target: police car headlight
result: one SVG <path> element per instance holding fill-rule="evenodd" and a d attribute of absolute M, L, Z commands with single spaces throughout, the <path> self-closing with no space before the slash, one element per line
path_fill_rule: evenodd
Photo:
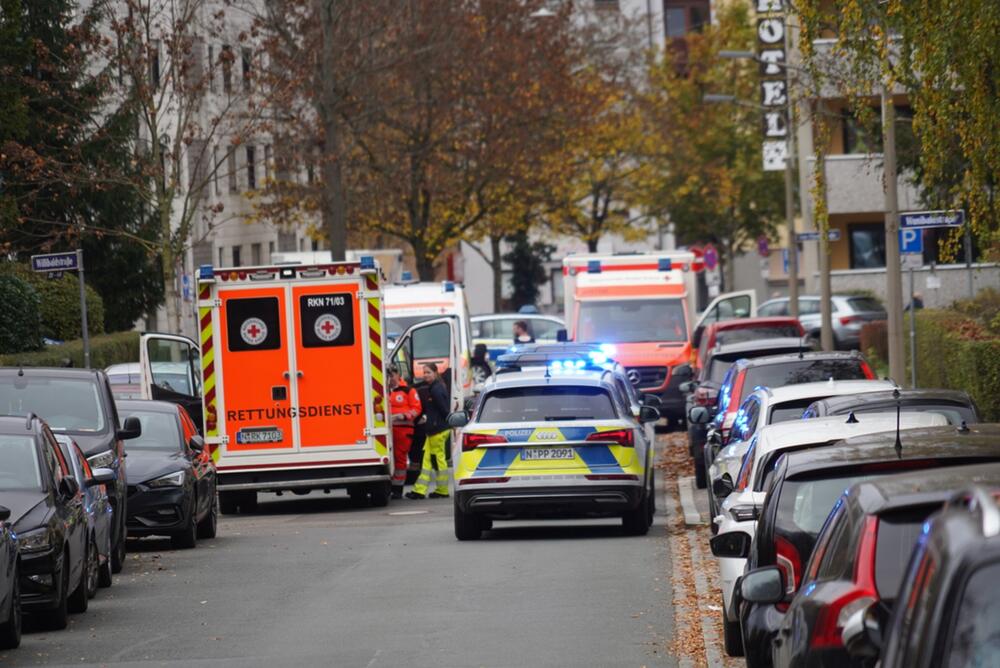
<path fill-rule="evenodd" d="M 143 484 L 150 488 L 156 488 L 179 487 L 183 485 L 185 478 L 185 471 L 176 471 L 176 472 L 165 475 L 146 482 Z"/>
<path fill-rule="evenodd" d="M 24 533 L 18 535 L 18 543 L 21 554 L 42 552 L 48 550 L 51 546 L 51 540 L 49 532 L 47 528 L 43 528 Z"/>
<path fill-rule="evenodd" d="M 112 450 L 108 450 L 91 456 L 86 459 L 92 469 L 101 468 L 111 468 L 116 461 L 116 453 Z"/>

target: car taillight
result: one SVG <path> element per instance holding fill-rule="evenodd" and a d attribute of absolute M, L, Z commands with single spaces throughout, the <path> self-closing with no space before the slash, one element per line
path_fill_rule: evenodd
<path fill-rule="evenodd" d="M 820 609 L 810 642 L 811 648 L 837 648 L 843 646 L 842 633 L 844 627 L 851 616 L 877 600 L 874 575 L 878 520 L 875 516 L 868 516 L 865 521 L 858 550 L 854 576 L 854 586 L 829 604 Z"/>
<path fill-rule="evenodd" d="M 845 326 L 852 323 L 860 322 L 864 319 L 858 316 L 845 316 L 839 318 L 839 321 L 842 326 Z"/>
<path fill-rule="evenodd" d="M 492 434 L 470 433 L 464 433 L 462 439 L 462 450 L 467 451 L 472 450 L 482 445 L 491 444 L 506 443 L 507 439 L 503 435 Z"/>
<path fill-rule="evenodd" d="M 699 405 L 709 407 L 713 406 L 717 400 L 718 393 L 712 389 L 699 387 L 694 394 L 694 401 L 696 405 Z"/>
<path fill-rule="evenodd" d="M 776 558 L 776 565 L 784 574 L 786 585 L 786 594 L 791 595 L 798 589 L 802 571 L 802 561 L 798 551 L 792 543 L 783 537 L 777 536 L 775 540 Z M 781 603 L 777 606 L 780 611 L 787 610 L 787 603 Z"/>
<path fill-rule="evenodd" d="M 630 447 L 634 447 L 634 435 L 632 429 L 622 429 L 593 433 L 587 436 L 585 440 L 588 441 L 611 442 L 621 446 Z"/>

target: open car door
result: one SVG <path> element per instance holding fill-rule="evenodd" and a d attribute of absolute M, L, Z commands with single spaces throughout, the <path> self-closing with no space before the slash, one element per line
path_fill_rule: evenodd
<path fill-rule="evenodd" d="M 714 298 L 698 319 L 692 338 L 692 346 L 697 347 L 700 343 L 701 334 L 707 325 L 726 320 L 754 317 L 757 311 L 757 299 L 755 289 L 725 293 Z"/>
<path fill-rule="evenodd" d="M 204 434 L 200 357 L 200 349 L 193 340 L 177 335 L 151 333 L 140 336 L 140 386 L 142 399 L 162 400 L 181 405 L 186 409 L 200 432 Z"/>
<path fill-rule="evenodd" d="M 390 358 L 409 385 L 416 386 L 422 384 L 423 364 L 435 363 L 448 388 L 452 401 L 451 410 L 460 410 L 462 403 L 462 379 L 454 374 L 461 373 L 459 349 L 460 342 L 457 317 L 447 317 L 425 321 L 411 326 L 398 338 Z"/>

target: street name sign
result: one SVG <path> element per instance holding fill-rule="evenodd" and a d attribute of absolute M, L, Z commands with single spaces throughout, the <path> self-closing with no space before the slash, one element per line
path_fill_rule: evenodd
<path fill-rule="evenodd" d="M 905 212 L 900 214 L 900 227 L 904 229 L 918 229 L 948 227 L 962 227 L 965 223 L 965 210 L 940 210 L 936 211 Z"/>
<path fill-rule="evenodd" d="M 33 271 L 43 273 L 53 272 L 74 271 L 79 270 L 78 256 L 76 251 L 69 251 L 69 252 L 35 255 L 31 257 L 31 264 Z"/>
<path fill-rule="evenodd" d="M 811 241 L 818 241 L 820 238 L 820 233 L 817 231 L 813 231 L 809 232 L 796 233 L 796 241 L 800 242 Z M 839 229 L 830 229 L 827 234 L 829 241 L 837 241 L 841 238 Z"/>

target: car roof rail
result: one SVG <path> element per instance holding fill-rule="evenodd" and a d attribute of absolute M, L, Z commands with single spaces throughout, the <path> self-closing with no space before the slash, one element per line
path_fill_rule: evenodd
<path fill-rule="evenodd" d="M 1000 507 L 992 493 L 979 485 L 974 485 L 952 496 L 951 502 L 966 505 L 971 512 L 980 514 L 983 536 L 988 537 L 993 537 L 1000 534 Z"/>

